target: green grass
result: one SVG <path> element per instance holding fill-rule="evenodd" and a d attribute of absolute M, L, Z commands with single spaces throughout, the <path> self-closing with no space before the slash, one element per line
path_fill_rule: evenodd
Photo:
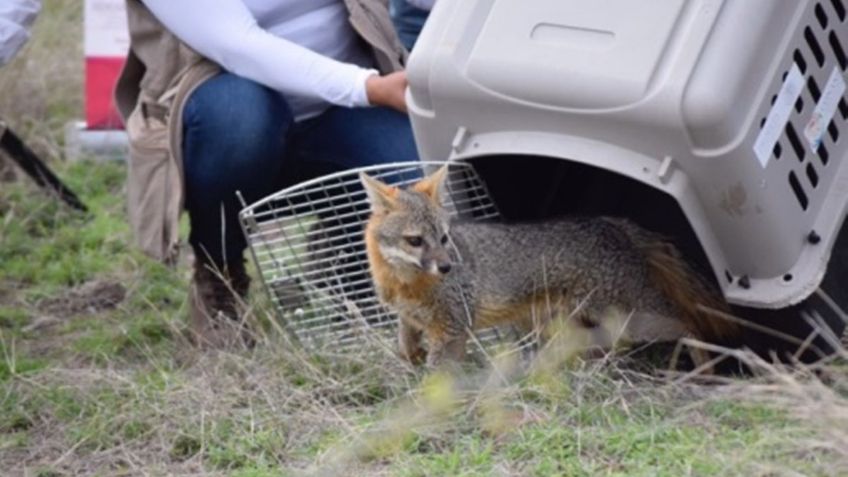
<path fill-rule="evenodd" d="M 107 475 L 119 468 L 128 473 L 216 473 L 226 475 L 288 475 L 346 469 L 356 475 L 483 475 L 830 475 L 848 470 L 846 456 L 814 444 L 833 439 L 825 420 L 808 420 L 780 401 L 755 399 L 735 390 L 764 380 L 736 381 L 723 386 L 676 383 L 638 371 L 625 361 L 574 363 L 544 373 L 517 378 L 491 388 L 487 370 L 477 370 L 455 382 L 448 378 L 411 373 L 391 357 L 352 356 L 342 361 L 293 353 L 284 337 L 269 333 L 253 351 L 223 353 L 194 351 L 184 339 L 187 277 L 185 266 L 171 269 L 150 261 L 132 249 L 121 201 L 123 164 L 87 162 L 55 167 L 93 209 L 88 216 L 66 211 L 25 181 L 3 186 L 0 199 L 6 218 L 0 224 L 3 245 L 0 271 L 0 466 L 18 474 Z M 121 284 L 126 296 L 114 306 L 87 310 L 83 290 L 91 283 Z M 829 397 L 840 412 L 845 412 L 845 366 L 834 366 L 837 377 L 829 389 L 844 391 Z M 792 377 L 804 387 L 812 377 Z M 46 326 L 31 327 L 47 317 Z"/>
<path fill-rule="evenodd" d="M 4 279 L 27 285 L 32 298 L 50 294 L 60 287 L 71 287 L 116 270 L 128 259 L 128 227 L 121 214 L 119 197 L 124 179 L 124 167 L 119 164 L 98 164 L 79 162 L 67 168 L 64 175 L 69 185 L 85 198 L 92 213 L 85 215 L 70 211 L 48 195 L 36 193 L 19 183 L 4 187 L 3 202 L 7 219 L 0 232 L 0 239 L 5 244 L 0 250 L 0 260 L 3 264 Z M 25 208 L 15 207 L 23 203 Z"/>

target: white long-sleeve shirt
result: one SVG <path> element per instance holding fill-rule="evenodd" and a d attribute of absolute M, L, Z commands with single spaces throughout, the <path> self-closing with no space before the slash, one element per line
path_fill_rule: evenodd
<path fill-rule="evenodd" d="M 41 7 L 41 0 L 1 0 L 0 5 L 0 66 L 6 64 L 23 46 L 30 36 L 30 28 Z"/>
<path fill-rule="evenodd" d="M 199 53 L 221 65 L 225 70 L 265 85 L 282 93 L 298 121 L 319 114 L 332 104 L 349 107 L 368 106 L 365 84 L 367 78 L 377 72 L 371 68 L 372 61 L 348 22 L 348 11 L 341 0 L 188 0 L 142 0 L 152 13 L 175 35 Z"/>

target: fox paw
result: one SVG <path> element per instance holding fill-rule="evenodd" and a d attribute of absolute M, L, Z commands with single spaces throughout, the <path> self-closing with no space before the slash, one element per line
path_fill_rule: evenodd
<path fill-rule="evenodd" d="M 423 347 L 419 347 L 412 350 L 401 350 L 400 354 L 402 358 L 414 365 L 420 365 L 424 363 L 427 359 L 427 351 Z"/>

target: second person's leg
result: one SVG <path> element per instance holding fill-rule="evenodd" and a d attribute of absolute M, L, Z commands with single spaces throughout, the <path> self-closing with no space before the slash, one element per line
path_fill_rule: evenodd
<path fill-rule="evenodd" d="M 190 322 L 198 343 L 219 347 L 232 341 L 231 327 L 223 326 L 220 315 L 230 319 L 239 319 L 236 295 L 245 296 L 249 283 L 244 267 L 245 239 L 238 220 L 238 212 L 242 208 L 235 192 L 240 191 L 248 204 L 276 191 L 285 159 L 285 139 L 294 121 L 288 105 L 278 93 L 249 80 L 225 72 L 202 84 L 188 99 L 184 112 L 183 156 L 187 210 L 190 218 L 190 241 L 195 255 L 195 267 L 190 298 Z"/>

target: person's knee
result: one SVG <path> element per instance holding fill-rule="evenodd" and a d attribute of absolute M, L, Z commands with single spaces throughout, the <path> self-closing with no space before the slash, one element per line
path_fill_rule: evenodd
<path fill-rule="evenodd" d="M 374 129 L 381 132 L 380 138 L 372 138 L 374 146 L 372 161 L 376 163 L 415 161 L 419 159 L 415 138 L 408 116 L 385 108 L 375 108 L 373 116 Z"/>
<path fill-rule="evenodd" d="M 259 154 L 266 154 L 278 149 L 282 150 L 283 139 L 294 120 L 290 108 L 282 95 L 264 86 L 250 80 L 228 73 L 224 73 L 209 80 L 198 88 L 188 101 L 184 121 L 188 134 L 197 134 L 206 140 L 214 143 L 223 151 L 236 147 L 242 156 L 250 156 L 252 152 Z"/>

